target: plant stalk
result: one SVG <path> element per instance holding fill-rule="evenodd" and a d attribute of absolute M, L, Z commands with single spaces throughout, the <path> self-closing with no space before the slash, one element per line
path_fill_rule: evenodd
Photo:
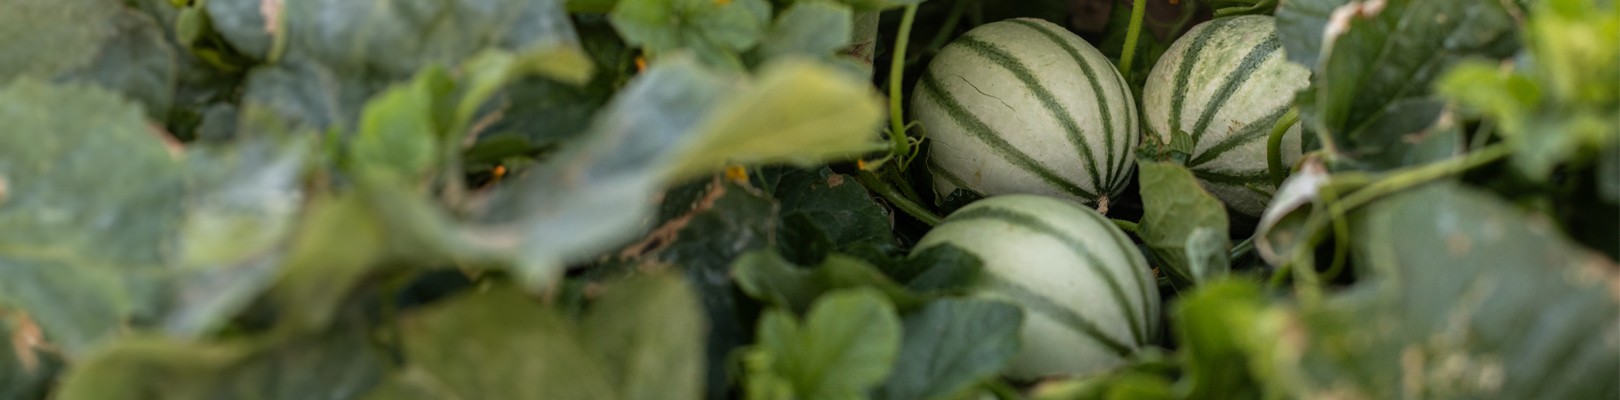
<path fill-rule="evenodd" d="M 1133 0 L 1131 12 L 1130 21 L 1127 28 L 1127 33 L 1121 55 L 1119 67 L 1120 72 L 1127 82 L 1131 82 L 1131 72 L 1138 41 L 1141 33 L 1143 21 L 1145 17 L 1145 7 L 1147 0 Z"/>
<path fill-rule="evenodd" d="M 929 226 L 933 226 L 941 223 L 941 218 L 920 204 L 909 199 L 878 176 L 869 171 L 861 170 L 856 176 L 857 181 L 868 189 L 886 200 L 902 211 Z"/>

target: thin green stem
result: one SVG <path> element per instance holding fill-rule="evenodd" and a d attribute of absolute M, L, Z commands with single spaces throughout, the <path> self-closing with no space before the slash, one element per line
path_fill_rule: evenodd
<path fill-rule="evenodd" d="M 1127 82 L 1130 82 L 1132 67 L 1138 41 L 1141 33 L 1143 21 L 1145 17 L 1145 7 L 1147 0 L 1133 0 L 1131 15 L 1127 30 L 1126 37 L 1122 51 L 1119 67 L 1121 73 Z"/>
<path fill-rule="evenodd" d="M 1138 233 L 1140 228 L 1138 223 L 1125 220 L 1117 219 L 1110 219 L 1116 226 L 1125 231 L 1131 233 Z"/>
<path fill-rule="evenodd" d="M 1474 135 L 1471 139 L 1468 150 L 1472 151 L 1482 148 L 1487 144 L 1489 139 L 1494 133 L 1496 123 L 1494 119 L 1486 118 L 1481 122 L 1480 127 L 1476 130 Z"/>
<path fill-rule="evenodd" d="M 1288 174 L 1285 166 L 1283 165 L 1281 147 L 1287 132 L 1299 119 L 1298 108 L 1290 108 L 1271 130 L 1267 144 L 1267 161 L 1269 173 L 1274 184 L 1280 185 Z"/>
<path fill-rule="evenodd" d="M 1229 260 L 1235 260 L 1254 250 L 1254 245 L 1253 238 L 1251 237 L 1235 244 L 1231 249 L 1229 253 Z"/>
<path fill-rule="evenodd" d="M 900 161 L 902 170 L 906 161 L 904 157 L 909 155 L 910 146 L 906 138 L 902 107 L 902 86 L 909 35 L 914 22 L 918 5 L 912 4 L 905 7 L 901 22 L 896 35 L 896 42 L 891 59 L 888 87 L 889 91 L 889 97 L 891 156 Z"/>
<path fill-rule="evenodd" d="M 1314 265 L 1314 249 L 1324 237 L 1322 230 L 1329 224 L 1343 219 L 1350 211 L 1368 204 L 1381 197 L 1460 173 L 1502 159 L 1512 152 L 1508 147 L 1497 145 L 1479 150 L 1460 157 L 1408 169 L 1388 175 L 1364 186 L 1336 201 L 1331 201 L 1326 197 L 1336 193 L 1326 194 L 1323 199 L 1329 201 L 1327 207 L 1317 206 L 1309 216 L 1301 231 L 1305 235 L 1293 250 L 1292 260 L 1283 266 L 1273 278 L 1273 285 L 1277 284 L 1293 270 L 1308 286 L 1316 283 Z"/>
<path fill-rule="evenodd" d="M 879 195 L 897 208 L 927 225 L 932 226 L 939 224 L 942 219 L 917 202 L 908 199 L 879 177 L 871 172 L 862 170 L 856 175 L 856 179 L 869 190 Z"/>

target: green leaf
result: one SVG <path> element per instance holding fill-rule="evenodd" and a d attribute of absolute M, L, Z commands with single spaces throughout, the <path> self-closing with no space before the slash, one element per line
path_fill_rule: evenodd
<path fill-rule="evenodd" d="M 629 44 L 641 47 L 655 60 L 682 49 L 689 49 L 708 65 L 741 67 L 738 55 L 756 45 L 770 23 L 771 4 L 764 0 L 713 1 L 709 0 L 621 0 L 608 16 L 613 26 Z"/>
<path fill-rule="evenodd" d="M 590 65 L 579 48 L 576 35 L 560 0 L 391 1 L 357 2 L 338 0 L 315 0 L 272 3 L 281 7 L 266 7 L 258 0 L 211 0 L 205 4 L 215 27 L 233 46 L 251 56 L 265 60 L 298 59 L 311 60 L 346 73 L 374 73 L 390 79 L 402 79 L 427 66 L 456 66 L 483 50 L 496 49 L 512 52 L 521 58 L 548 57 L 563 65 L 551 75 L 576 81 L 582 71 L 587 78 Z"/>
<path fill-rule="evenodd" d="M 123 323 L 135 315 L 150 317 L 156 312 L 156 276 L 172 260 L 166 247 L 179 227 L 183 163 L 146 125 L 139 108 L 102 89 L 80 85 L 52 86 L 24 78 L 0 90 L 0 118 L 9 128 L 0 133 L 0 186 L 6 187 L 0 199 L 0 302 L 32 314 L 47 336 L 71 356 L 79 355 L 93 344 L 122 330 Z"/>
<path fill-rule="evenodd" d="M 1144 213 L 1140 226 L 1139 235 L 1157 257 L 1164 261 L 1162 269 L 1180 283 L 1194 283 L 1212 275 L 1220 274 L 1227 266 L 1223 263 L 1231 245 L 1226 237 L 1228 225 L 1225 207 L 1221 202 L 1202 188 L 1192 173 L 1177 163 L 1145 160 L 1139 162 L 1139 176 Z"/>
<path fill-rule="evenodd" d="M 0 85 L 23 75 L 50 79 L 58 74 L 90 64 L 97 55 L 102 45 L 116 28 L 112 25 L 104 23 L 122 12 L 121 2 L 112 0 L 9 0 L 4 3 L 7 12 L 0 14 L 0 36 L 8 39 L 0 43 Z"/>
<path fill-rule="evenodd" d="M 758 77 L 715 109 L 699 130 L 700 135 L 683 144 L 673 175 L 677 177 L 694 177 L 718 170 L 728 163 L 758 164 L 779 163 L 808 166 L 840 159 L 847 159 L 885 146 L 872 133 L 882 120 L 883 105 L 869 85 L 845 74 L 813 62 L 790 59 L 768 64 L 762 67 Z"/>
<path fill-rule="evenodd" d="M 886 399 L 931 399 L 948 398 L 993 377 L 1003 369 L 1019 347 L 1018 332 L 1023 320 L 1023 312 L 1015 305 L 994 300 L 944 299 L 929 303 L 926 307 L 904 319 L 904 335 L 893 375 L 878 389 L 876 397 Z"/>
<path fill-rule="evenodd" d="M 361 112 L 358 131 L 349 148 L 352 160 L 366 167 L 378 168 L 409 182 L 420 180 L 431 171 L 439 156 L 439 128 L 450 122 L 436 119 L 436 100 L 444 98 L 453 85 L 442 71 L 430 68 L 425 70 L 410 82 L 394 86 L 369 100 Z"/>
<path fill-rule="evenodd" d="M 1263 388 L 1257 374 L 1268 373 L 1266 351 L 1275 344 L 1261 334 L 1266 303 L 1256 282 L 1232 279 L 1210 281 L 1182 297 L 1172 312 L 1175 328 L 1186 375 L 1184 381 L 1189 387 L 1187 398 L 1231 397 L 1236 398 L 1262 398 Z"/>
<path fill-rule="evenodd" d="M 796 1 L 779 15 L 759 46 L 759 51 L 764 58 L 774 58 L 786 55 L 797 55 L 811 57 L 827 57 L 850 43 L 852 28 L 852 12 L 848 6 L 825 0 Z"/>
<path fill-rule="evenodd" d="M 610 384 L 618 390 L 620 399 L 700 399 L 704 393 L 704 338 L 707 323 L 698 296 L 679 275 L 667 274 L 615 283 L 607 287 L 603 296 L 592 305 L 581 326 L 586 344 L 600 355 Z"/>
<path fill-rule="evenodd" d="M 467 295 L 441 303 L 404 317 L 400 330 L 406 358 L 447 392 L 461 398 L 613 398 L 615 390 L 602 359 L 593 356 L 592 349 L 581 340 L 578 329 L 568 320 L 554 311 L 529 299 L 512 287 L 498 287 L 491 290 Z"/>
<path fill-rule="evenodd" d="M 976 255 L 950 243 L 942 243 L 929 247 L 902 260 L 884 264 L 885 272 L 911 290 L 920 292 L 959 293 L 967 291 L 977 283 L 983 269 L 982 260 Z"/>
<path fill-rule="evenodd" d="M 1363 168 L 1378 170 L 1400 167 L 1375 157 L 1405 148 L 1400 138 L 1432 124 L 1436 115 L 1414 111 L 1409 102 L 1433 102 L 1429 92 L 1430 83 L 1446 68 L 1470 56 L 1501 57 L 1511 53 L 1517 45 L 1514 21 L 1502 2 L 1444 2 L 1401 0 L 1345 3 L 1341 0 L 1305 0 L 1283 4 L 1278 20 L 1280 37 L 1294 36 L 1287 51 L 1294 57 L 1319 53 L 1313 75 L 1315 100 L 1303 109 L 1305 119 L 1324 137 L 1324 146 L 1362 164 Z M 1410 129 L 1377 128 L 1392 118 Z M 1300 43 L 1295 41 L 1321 34 L 1320 43 Z M 1328 19 L 1322 19 L 1322 10 L 1333 9 Z"/>
<path fill-rule="evenodd" d="M 254 123 L 271 123 L 286 130 L 303 130 L 324 131 L 332 127 L 340 131 L 350 131 L 363 104 L 368 83 L 345 81 L 328 68 L 311 62 L 286 62 L 254 68 L 246 74 L 242 96 L 241 115 L 238 136 L 250 136 L 260 134 L 260 126 Z"/>
<path fill-rule="evenodd" d="M 759 374 L 775 377 L 774 382 L 785 383 L 791 387 L 794 398 L 817 399 L 861 398 L 891 374 L 900 345 L 901 325 L 893 307 L 886 302 L 882 294 L 872 289 L 853 289 L 829 294 L 817 300 L 801 325 L 783 311 L 769 310 L 760 323 L 758 344 L 749 351 L 767 362 L 750 366 L 764 370 L 750 370 L 750 375 Z M 756 381 L 749 380 L 750 392 L 756 392 Z"/>
<path fill-rule="evenodd" d="M 178 64 L 176 51 L 164 37 L 164 29 L 152 18 L 131 9 L 123 9 L 114 17 L 94 24 L 111 25 L 113 30 L 101 44 L 94 58 L 88 63 L 58 76 L 61 80 L 91 82 L 124 95 L 141 103 L 150 117 L 158 120 L 167 119 L 176 92 Z M 85 20 L 54 21 L 54 22 L 82 28 L 90 22 Z"/>
<path fill-rule="evenodd" d="M 1608 378 L 1620 372 L 1620 362 L 1611 356 L 1620 350 L 1620 344 L 1612 340 L 1620 326 L 1620 277 L 1611 261 L 1572 244 L 1540 217 L 1528 215 L 1490 195 L 1449 183 L 1438 183 L 1396 195 L 1372 205 L 1357 220 L 1354 243 L 1358 260 L 1377 272 L 1350 290 L 1316 306 L 1304 305 L 1293 314 L 1278 349 L 1283 354 L 1303 354 L 1278 370 L 1296 371 L 1300 398 L 1328 392 L 1366 398 L 1416 397 L 1579 398 L 1603 397 L 1620 391 L 1620 383 Z"/>
<path fill-rule="evenodd" d="M 351 328 L 334 333 L 277 340 L 238 339 L 203 343 L 174 341 L 137 336 L 112 343 L 75 366 L 64 379 L 57 393 L 57 398 L 73 400 L 148 398 L 179 399 L 277 399 L 354 398 L 364 393 L 383 378 L 387 361 L 361 329 Z"/>
<path fill-rule="evenodd" d="M 384 227 L 363 199 L 358 196 L 321 196 L 310 199 L 287 251 L 279 280 L 267 294 L 283 313 L 278 319 L 279 323 L 295 331 L 313 331 L 323 329 L 331 322 L 355 286 L 376 267 L 384 247 Z"/>
<path fill-rule="evenodd" d="M 776 205 L 767 195 L 743 185 L 712 182 L 699 182 L 666 192 L 662 226 L 621 255 L 644 264 L 665 264 L 679 266 L 700 296 L 709 325 L 706 330 L 707 366 L 706 385 L 709 398 L 725 396 L 730 384 L 727 359 L 734 350 L 750 342 L 752 327 L 737 310 L 747 306 L 747 300 L 740 295 L 731 275 L 733 261 L 746 252 L 771 248 L 777 223 Z"/>
<path fill-rule="evenodd" d="M 827 252 L 858 252 L 885 254 L 897 249 L 889 212 L 872 197 L 867 190 L 851 177 L 833 172 L 830 168 L 800 169 L 775 167 L 768 168 L 758 176 L 779 203 L 782 221 L 778 226 L 778 250 L 794 263 L 807 264 L 820 262 Z M 793 239 L 795 235 L 804 236 L 805 232 L 825 241 L 825 248 Z"/>
<path fill-rule="evenodd" d="M 178 233 L 178 265 L 181 271 L 172 277 L 170 304 L 163 322 L 167 334 L 196 338 L 217 328 L 246 308 L 274 282 L 286 254 L 282 246 L 290 240 L 303 203 L 306 166 L 310 166 L 314 147 L 307 137 L 277 138 L 243 138 L 225 145 L 194 147 L 188 151 L 186 178 L 188 187 L 183 220 Z"/>
<path fill-rule="evenodd" d="M 890 280 L 873 266 L 861 260 L 838 254 L 831 254 L 819 265 L 808 267 L 800 267 L 789 262 L 776 253 L 768 251 L 757 251 L 741 255 L 732 265 L 732 275 L 741 289 L 750 296 L 761 301 L 799 313 L 804 312 L 810 308 L 814 301 L 826 293 L 855 288 L 871 288 L 885 295 L 891 303 L 903 309 L 916 308 L 926 300 Z"/>

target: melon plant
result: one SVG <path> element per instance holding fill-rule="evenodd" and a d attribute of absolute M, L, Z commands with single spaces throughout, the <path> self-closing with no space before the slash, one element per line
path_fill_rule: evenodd
<path fill-rule="evenodd" d="M 1010 378 L 1029 379 L 1058 375 L 1079 375 L 1106 370 L 1122 364 L 1141 347 L 1155 341 L 1158 332 L 1159 300 L 1158 288 L 1144 259 L 1126 235 L 1110 221 L 1097 212 L 1068 201 L 1036 195 L 1001 195 L 978 201 L 954 212 L 918 242 L 915 253 L 948 243 L 975 255 L 983 262 L 984 273 L 974 288 L 977 295 L 1011 301 L 1026 310 L 1020 336 L 1023 345 L 1005 372 Z"/>
<path fill-rule="evenodd" d="M 1038 19 L 1013 19 L 978 26 L 943 48 L 924 71 L 913 93 L 912 111 L 931 139 L 928 162 L 936 193 L 943 196 L 960 187 L 985 195 L 1024 193 L 1054 196 L 1097 204 L 1119 194 L 1134 166 L 1131 160 L 1138 139 L 1139 123 L 1131 90 L 1106 57 L 1085 41 L 1060 26 Z"/>
<path fill-rule="evenodd" d="M 1309 84 L 1309 71 L 1287 60 L 1272 17 L 1253 15 L 1218 19 L 1195 26 L 1172 45 L 1153 67 L 1143 89 L 1142 104 L 1147 133 L 1175 147 L 1176 135 L 1185 135 L 1182 142 L 1191 144 L 1187 164 L 1205 187 L 1227 204 L 1228 208 L 1247 215 L 1258 216 L 1276 188 L 1268 173 L 1267 144 L 1269 133 L 1289 110 L 1295 93 Z M 1290 164 L 1301 156 L 1300 127 L 1297 123 L 1286 131 L 1281 148 L 1283 161 Z"/>

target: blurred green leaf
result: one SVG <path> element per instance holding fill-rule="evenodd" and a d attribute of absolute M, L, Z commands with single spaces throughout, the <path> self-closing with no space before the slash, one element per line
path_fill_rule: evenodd
<path fill-rule="evenodd" d="M 1267 304 L 1257 283 L 1243 280 L 1232 279 L 1206 282 L 1196 290 L 1188 293 L 1177 302 L 1172 313 L 1185 373 L 1183 381 L 1187 391 L 1184 398 L 1266 398 L 1263 381 L 1256 377 L 1269 372 L 1265 350 L 1276 344 L 1262 334 L 1263 316 Z"/>
<path fill-rule="evenodd" d="M 75 357 L 96 343 L 121 331 L 124 323 L 134 316 L 152 317 L 157 311 L 159 273 L 173 260 L 168 245 L 181 224 L 182 162 L 146 125 L 139 108 L 102 89 L 80 85 L 54 86 L 23 78 L 0 90 L 0 120 L 9 128 L 0 133 L 0 181 L 6 189 L 0 200 L 0 302 L 29 312 L 44 330 L 47 338 Z"/>
<path fill-rule="evenodd" d="M 610 384 L 617 389 L 620 399 L 700 399 L 704 393 L 704 345 L 707 325 L 698 296 L 679 275 L 666 274 L 653 277 L 644 277 L 608 285 L 602 297 L 593 304 L 581 327 L 585 343 L 601 357 Z"/>
<path fill-rule="evenodd" d="M 114 0 L 7 0 L 3 4 L 7 11 L 0 15 L 0 36 L 8 39 L 0 43 L 0 84 L 7 83 L 20 76 L 51 78 L 60 73 L 85 66 L 93 62 L 102 46 L 117 28 L 113 24 L 91 22 L 108 22 L 123 12 L 119 2 Z"/>
<path fill-rule="evenodd" d="M 360 196 L 322 196 L 310 199 L 287 251 L 278 281 L 267 295 L 282 311 L 278 321 L 294 331 L 323 330 L 333 319 L 355 286 L 376 267 L 384 247 L 384 227 Z"/>
<path fill-rule="evenodd" d="M 360 329 L 350 328 L 329 334 L 297 337 L 279 341 L 242 339 L 210 342 L 182 342 L 146 337 L 133 337 L 111 343 L 80 363 L 65 377 L 56 395 L 63 400 L 136 399 L 158 398 L 165 399 L 279 399 L 356 398 L 382 380 L 387 361 Z"/>
<path fill-rule="evenodd" d="M 838 254 L 830 254 L 819 265 L 803 267 L 792 264 L 773 251 L 757 251 L 741 255 L 732 265 L 732 275 L 741 289 L 750 296 L 761 301 L 798 313 L 806 312 L 816 300 L 826 293 L 855 288 L 871 288 L 886 296 L 889 302 L 904 310 L 921 306 L 926 300 L 890 280 L 873 266 L 861 260 Z"/>
<path fill-rule="evenodd" d="M 870 390 L 883 382 L 893 369 L 901 338 L 901 325 L 893 307 L 885 301 L 883 295 L 873 289 L 854 289 L 829 294 L 817 300 L 802 323 L 785 311 L 768 310 L 759 324 L 758 344 L 748 351 L 750 380 L 745 385 L 753 397 L 766 393 L 780 395 L 790 387 L 791 398 L 818 399 L 862 398 Z"/>
<path fill-rule="evenodd" d="M 1620 41 L 1620 7 L 1588 0 L 1555 0 L 1535 4 L 1526 30 L 1527 52 L 1522 52 L 1514 64 L 1499 66 L 1480 61 L 1459 64 L 1436 82 L 1436 90 L 1448 98 L 1494 119 L 1500 126 L 1500 135 L 1514 150 L 1513 164 L 1525 175 L 1538 180 L 1548 180 L 1556 166 L 1567 164 L 1584 165 L 1601 154 L 1609 144 L 1620 143 L 1620 88 L 1620 78 L 1592 71 L 1608 71 L 1620 68 L 1620 50 L 1608 44 Z"/>
<path fill-rule="evenodd" d="M 414 387 L 452 395 L 457 398 L 585 398 L 598 399 L 699 398 L 704 389 L 701 380 L 703 321 L 695 293 L 676 275 L 657 275 L 613 282 L 577 325 L 555 310 L 525 297 L 522 293 L 505 286 L 463 296 L 407 316 L 402 327 L 407 361 L 412 367 L 379 390 L 403 390 Z"/>
<path fill-rule="evenodd" d="M 529 299 L 513 287 L 500 287 L 472 294 L 429 307 L 403 318 L 401 330 L 406 358 L 410 364 L 420 369 L 448 392 L 460 398 L 612 398 L 615 391 L 602 359 L 593 357 L 592 349 L 583 342 L 576 326 L 553 310 Z"/>
<path fill-rule="evenodd" d="M 851 158 L 884 146 L 871 133 L 883 120 L 883 103 L 867 83 L 817 63 L 790 58 L 762 66 L 757 79 L 742 88 L 714 110 L 698 131 L 702 134 L 684 143 L 672 174 L 677 177 L 699 176 L 719 169 L 729 163 L 757 164 L 784 163 L 801 166 L 810 166 L 834 160 Z"/>
<path fill-rule="evenodd" d="M 919 311 L 906 317 L 903 322 L 903 337 L 893 375 L 878 389 L 876 399 L 932 399 L 949 398 L 987 379 L 991 379 L 1003 369 L 1019 347 L 1018 333 L 1023 320 L 1022 310 L 1010 303 L 992 300 L 962 299 L 944 299 L 931 302 Z"/>
<path fill-rule="evenodd" d="M 759 47 L 761 55 L 767 59 L 789 54 L 811 57 L 827 57 L 850 43 L 852 30 L 852 12 L 848 6 L 825 0 L 807 0 L 794 2 L 776 18 L 769 31 L 765 33 Z"/>
<path fill-rule="evenodd" d="M 1373 205 L 1358 218 L 1354 243 L 1358 261 L 1369 265 L 1376 275 L 1318 305 L 1302 305 L 1284 325 L 1277 350 L 1285 363 L 1277 368 L 1295 385 L 1297 398 L 1327 393 L 1376 398 L 1404 397 L 1595 398 L 1620 393 L 1620 384 L 1609 378 L 1620 372 L 1620 361 L 1611 356 L 1619 352 L 1620 298 L 1615 295 L 1620 279 L 1612 262 L 1568 242 L 1542 218 L 1526 214 L 1490 195 L 1449 183 L 1439 183 L 1396 195 Z"/>
<path fill-rule="evenodd" d="M 397 85 L 368 101 L 361 112 L 357 133 L 349 148 L 353 161 L 391 173 L 409 182 L 418 181 L 431 171 L 439 155 L 439 128 L 450 122 L 435 119 L 437 108 L 435 102 L 446 97 L 453 85 L 441 70 L 430 68 L 422 71 L 410 82 Z"/>
<path fill-rule="evenodd" d="M 1292 60 L 1309 60 L 1314 53 L 1314 101 L 1302 102 L 1303 117 L 1325 140 L 1324 146 L 1359 164 L 1361 168 L 1381 170 L 1403 166 L 1376 157 L 1391 152 L 1401 152 L 1407 145 L 1402 138 L 1431 125 L 1438 114 L 1420 111 L 1438 109 L 1437 100 L 1430 97 L 1429 84 L 1450 66 L 1466 58 L 1478 56 L 1503 57 L 1515 50 L 1518 42 L 1514 21 L 1503 2 L 1446 2 L 1399 0 L 1372 2 L 1346 2 L 1342 0 L 1303 0 L 1284 3 L 1278 14 L 1279 36 L 1291 38 L 1285 44 Z M 1413 108 L 1413 104 L 1430 103 L 1427 107 Z M 1319 36 L 1321 41 L 1306 41 Z"/>
<path fill-rule="evenodd" d="M 739 54 L 756 46 L 770 24 L 771 4 L 765 0 L 714 1 L 710 0 L 620 0 L 609 15 L 612 24 L 627 43 L 641 47 L 655 60 L 681 49 L 689 50 L 706 63 L 715 66 L 742 67 Z"/>
<path fill-rule="evenodd" d="M 163 323 L 167 333 L 184 337 L 198 337 L 218 328 L 247 307 L 273 284 L 286 254 L 283 245 L 289 241 L 303 205 L 306 166 L 311 165 L 313 147 L 307 137 L 276 138 L 256 137 L 210 146 L 197 146 L 187 150 L 187 184 L 184 217 L 178 233 L 178 265 L 181 271 L 172 277 L 169 304 Z"/>
<path fill-rule="evenodd" d="M 1162 262 L 1161 269 L 1182 284 L 1194 284 L 1205 278 L 1222 274 L 1228 266 L 1223 262 L 1230 247 L 1226 234 L 1228 225 L 1225 207 L 1222 202 L 1204 190 L 1191 172 L 1177 163 L 1144 160 L 1137 162 L 1144 212 L 1138 234 Z M 1208 231 L 1203 236 L 1196 234 L 1201 231 Z M 1203 267 L 1195 270 L 1194 265 Z"/>

